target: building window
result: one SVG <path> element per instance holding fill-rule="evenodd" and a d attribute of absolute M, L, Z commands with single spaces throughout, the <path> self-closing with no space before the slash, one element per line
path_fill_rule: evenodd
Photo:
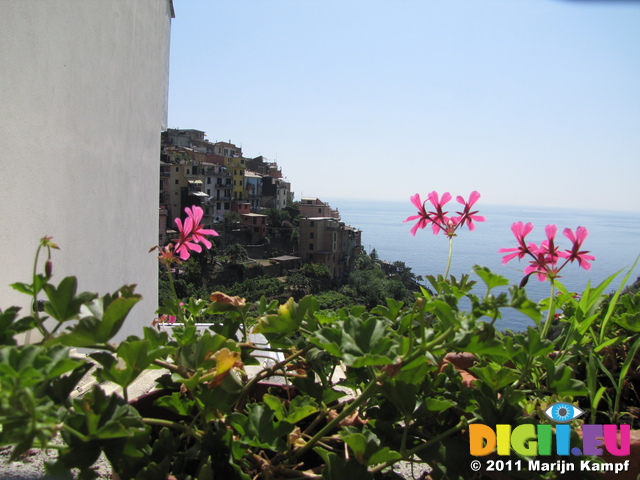
<path fill-rule="evenodd" d="M 315 223 L 314 221 L 310 221 L 310 227 L 314 227 Z"/>
<path fill-rule="evenodd" d="M 311 239 L 314 239 L 314 232 L 310 232 L 310 234 L 309 234 Z"/>
<path fill-rule="evenodd" d="M 179 180 L 177 178 L 175 181 L 175 184 L 179 184 Z"/>
<path fill-rule="evenodd" d="M 207 183 L 209 184 L 213 183 L 211 181 L 211 177 L 207 177 Z"/>
<path fill-rule="evenodd" d="M 309 245 L 309 250 L 314 250 L 314 245 L 315 244 L 311 243 Z"/>
<path fill-rule="evenodd" d="M 178 172 L 179 172 L 179 167 L 176 167 L 175 171 Z"/>

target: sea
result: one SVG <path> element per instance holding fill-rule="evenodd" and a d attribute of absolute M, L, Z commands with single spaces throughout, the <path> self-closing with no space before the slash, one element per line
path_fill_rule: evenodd
<path fill-rule="evenodd" d="M 498 249 L 516 247 L 517 243 L 511 231 L 511 224 L 518 221 L 533 223 L 534 228 L 526 240 L 538 244 L 545 239 L 545 225 L 557 224 L 556 244 L 563 250 L 571 247 L 570 241 L 562 234 L 562 230 L 568 227 L 575 231 L 578 226 L 587 227 L 589 234 L 582 247 L 596 257 L 589 271 L 580 268 L 576 262 L 567 265 L 561 272 L 561 282 L 570 292 L 582 292 L 588 283 L 594 287 L 613 274 L 618 274 L 605 292 L 612 293 L 618 287 L 640 254 L 640 212 L 511 206 L 482 205 L 480 200 L 474 207 L 486 218 L 486 222 L 477 222 L 475 231 L 469 231 L 466 227 L 459 229 L 453 243 L 453 255 L 450 273 L 458 278 L 463 274 L 470 274 L 471 278 L 480 281 L 473 292 L 483 296 L 485 289 L 478 290 L 482 282 L 471 270 L 474 265 L 484 266 L 509 279 L 512 285 L 518 285 L 523 277 L 523 269 L 529 264 L 524 259 L 519 263 L 517 258 L 503 266 Z M 442 234 L 434 235 L 429 227 L 418 231 L 414 238 L 410 234 L 412 223 L 402 223 L 407 217 L 416 213 L 416 208 L 408 201 L 397 201 L 338 199 L 323 199 L 340 212 L 342 221 L 362 231 L 362 245 L 368 254 L 375 248 L 379 258 L 390 262 L 401 261 L 411 268 L 413 273 L 420 276 L 445 274 L 449 245 L 448 238 Z M 535 322 L 519 312 L 507 307 L 496 324 L 498 329 L 523 330 Z M 550 290 L 549 282 L 540 282 L 532 275 L 526 287 L 528 297 L 536 301 L 548 297 Z M 635 266 L 626 284 L 632 284 L 640 274 L 640 266 Z M 460 205 L 454 200 L 446 206 L 455 211 Z"/>

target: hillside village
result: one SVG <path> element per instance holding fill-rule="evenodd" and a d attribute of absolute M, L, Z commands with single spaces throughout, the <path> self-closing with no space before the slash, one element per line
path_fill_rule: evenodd
<path fill-rule="evenodd" d="M 341 221 L 338 210 L 318 198 L 304 197 L 298 202 L 293 202 L 294 194 L 276 162 L 270 162 L 265 157 L 247 158 L 243 156 L 242 148 L 230 142 L 209 142 L 204 131 L 192 129 L 169 129 L 162 133 L 160 172 L 159 244 L 163 245 L 177 233 L 174 229 L 174 218 L 185 218 L 184 208 L 198 204 L 204 211 L 203 222 L 207 228 L 214 228 L 219 234 L 217 241 L 223 248 L 233 244 L 241 244 L 253 259 L 268 259 L 270 265 L 279 266 L 282 271 L 299 269 L 305 263 L 325 265 L 333 278 L 337 279 L 351 271 L 357 256 L 361 251 L 361 231 Z"/>

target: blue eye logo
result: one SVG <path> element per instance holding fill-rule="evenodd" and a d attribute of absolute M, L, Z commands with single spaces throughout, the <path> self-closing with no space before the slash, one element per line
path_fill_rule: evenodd
<path fill-rule="evenodd" d="M 551 421 L 559 423 L 567 423 L 579 417 L 585 413 L 583 410 L 576 406 L 562 402 L 558 402 L 548 407 L 544 412 L 544 413 Z"/>

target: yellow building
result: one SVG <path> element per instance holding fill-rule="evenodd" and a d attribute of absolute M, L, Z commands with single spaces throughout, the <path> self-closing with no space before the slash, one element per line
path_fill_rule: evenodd
<path fill-rule="evenodd" d="M 242 157 L 225 157 L 225 165 L 231 174 L 233 187 L 232 192 L 232 198 L 235 200 L 243 200 L 247 198 L 246 191 L 244 183 L 245 179 L 245 159 Z"/>

